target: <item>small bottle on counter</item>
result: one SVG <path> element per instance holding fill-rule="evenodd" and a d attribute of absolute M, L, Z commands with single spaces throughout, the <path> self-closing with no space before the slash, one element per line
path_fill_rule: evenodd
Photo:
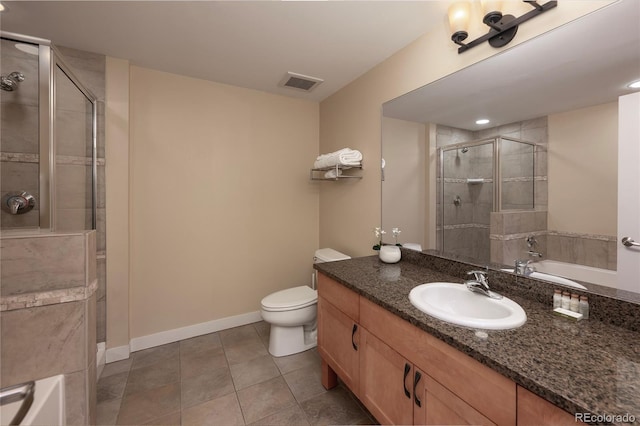
<path fill-rule="evenodd" d="M 589 305 L 587 296 L 580 296 L 579 307 L 579 313 L 583 314 L 583 319 L 588 319 L 589 317 Z"/>
<path fill-rule="evenodd" d="M 554 310 L 556 308 L 562 307 L 562 294 L 560 289 L 556 289 L 554 290 L 553 301 L 553 306 Z"/>
<path fill-rule="evenodd" d="M 578 294 L 573 293 L 572 295 L 571 293 L 570 306 L 570 310 L 574 312 L 579 312 L 579 298 Z"/>
<path fill-rule="evenodd" d="M 561 308 L 566 309 L 570 309 L 570 293 L 566 291 L 562 293 L 562 295 Z"/>

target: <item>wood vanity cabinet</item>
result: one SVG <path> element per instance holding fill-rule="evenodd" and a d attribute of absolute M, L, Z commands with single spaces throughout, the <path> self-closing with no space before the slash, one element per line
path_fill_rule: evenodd
<path fill-rule="evenodd" d="M 360 322 L 363 332 L 371 334 L 399 355 L 395 368 L 405 368 L 402 360 L 410 365 L 411 371 L 407 384 L 412 404 L 413 424 L 449 424 L 516 425 L 516 384 L 510 380 L 405 321 L 365 298 L 360 297 Z M 360 396 L 367 392 L 364 387 L 361 379 Z M 385 370 L 378 370 L 367 374 L 386 374 Z M 367 367 L 362 365 L 361 357 L 361 378 Z M 361 401 L 371 410 L 365 400 Z M 405 394 L 403 389 L 399 393 Z"/>
<path fill-rule="evenodd" d="M 324 275 L 319 273 L 318 286 L 318 350 L 322 359 L 322 384 L 328 389 L 337 384 L 336 373 L 382 424 L 497 425 L 522 425 L 568 424 L 569 417 L 574 425 L 573 416 L 520 387 L 516 399 L 516 384 L 502 375 L 402 319 Z M 516 420 L 516 402 L 518 415 Z"/>

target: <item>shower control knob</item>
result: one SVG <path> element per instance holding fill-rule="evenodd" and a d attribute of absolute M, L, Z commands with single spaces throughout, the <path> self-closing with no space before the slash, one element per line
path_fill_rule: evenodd
<path fill-rule="evenodd" d="M 30 194 L 24 191 L 18 193 L 10 193 L 5 195 L 2 199 L 1 204 L 2 210 L 3 210 L 13 215 L 24 214 L 30 211 L 34 208 L 35 204 L 35 198 Z"/>

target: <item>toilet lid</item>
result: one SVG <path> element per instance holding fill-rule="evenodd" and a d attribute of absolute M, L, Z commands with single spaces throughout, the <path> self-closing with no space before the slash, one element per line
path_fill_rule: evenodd
<path fill-rule="evenodd" d="M 307 286 L 300 286 L 279 291 L 266 296 L 261 303 L 262 307 L 267 310 L 287 310 L 306 307 L 317 302 L 317 291 Z"/>

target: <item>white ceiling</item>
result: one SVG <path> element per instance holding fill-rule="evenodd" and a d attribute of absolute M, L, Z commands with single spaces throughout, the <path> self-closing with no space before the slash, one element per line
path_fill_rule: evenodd
<path fill-rule="evenodd" d="M 446 25 L 446 11 L 449 1 L 233 1 L 3 1 L 7 8 L 0 16 L 2 30 L 48 39 L 58 45 L 126 59 L 135 65 L 222 83 L 318 101 L 323 100 L 437 25 Z M 320 78 L 325 81 L 309 93 L 277 86 L 288 71 Z"/>

